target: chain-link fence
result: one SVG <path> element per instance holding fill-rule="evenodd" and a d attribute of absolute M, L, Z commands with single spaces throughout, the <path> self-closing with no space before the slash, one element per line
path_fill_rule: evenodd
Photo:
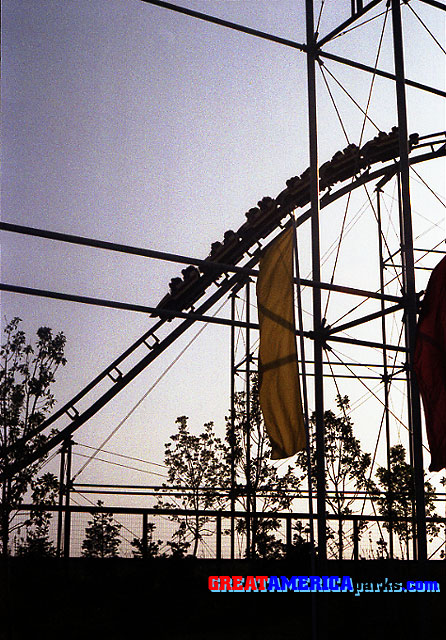
<path fill-rule="evenodd" d="M 72 506 L 68 507 L 23 505 L 11 511 L 9 553 L 15 556 L 36 553 L 68 557 L 92 556 L 97 557 L 185 557 L 235 559 L 254 557 L 277 559 L 301 554 L 310 555 L 312 547 L 317 548 L 317 516 L 310 517 L 308 513 L 256 513 L 221 511 L 196 511 L 184 509 L 152 509 L 96 506 L 92 507 Z M 327 514 L 328 559 L 377 559 L 395 558 L 410 559 L 415 557 L 413 537 L 414 524 L 410 518 L 400 518 L 391 524 L 383 516 L 367 515 L 348 515 L 340 516 Z M 428 559 L 446 559 L 446 518 L 427 518 L 431 533 L 428 537 Z M 45 515 L 37 520 L 45 526 L 36 526 L 36 514 Z"/>

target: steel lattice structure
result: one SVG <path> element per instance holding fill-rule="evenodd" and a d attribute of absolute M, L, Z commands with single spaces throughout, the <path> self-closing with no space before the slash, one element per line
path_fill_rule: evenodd
<path fill-rule="evenodd" d="M 119 252 L 168 260 L 188 265 L 179 277 L 172 280 L 169 292 L 156 307 L 146 307 L 3 284 L 1 290 L 140 311 L 157 318 L 145 333 L 68 402 L 17 445 L 14 454 L 22 462 L 11 465 L 6 475 L 12 475 L 61 444 L 67 488 L 71 477 L 70 456 L 72 435 L 153 362 L 196 322 L 212 322 L 246 330 L 246 368 L 249 381 L 249 362 L 253 358 L 248 334 L 259 327 L 247 313 L 245 320 L 213 318 L 208 314 L 222 298 L 245 291 L 249 295 L 249 281 L 257 275 L 256 269 L 261 253 L 283 228 L 293 225 L 298 229 L 306 224 L 310 227 L 312 278 L 297 278 L 296 285 L 310 287 L 312 299 L 312 329 L 297 329 L 297 335 L 312 342 L 313 390 L 316 421 L 318 474 L 317 501 L 317 537 L 320 556 L 326 556 L 326 507 L 324 461 L 324 378 L 327 374 L 323 351 L 333 343 L 345 343 L 378 349 L 383 352 L 383 377 L 387 409 L 389 376 L 386 367 L 388 352 L 398 353 L 404 357 L 408 394 L 408 425 L 415 476 L 415 510 L 417 529 L 415 558 L 427 558 L 421 414 L 418 389 L 412 373 L 412 365 L 419 298 L 415 280 L 415 266 L 410 194 L 410 168 L 446 155 L 445 132 L 421 135 L 407 131 L 406 86 L 445 97 L 445 92 L 407 79 L 404 70 L 404 52 L 400 0 L 391 0 L 393 46 L 395 69 L 393 74 L 328 53 L 323 47 L 344 29 L 356 22 L 381 2 L 352 2 L 352 16 L 323 38 L 315 34 L 313 0 L 306 0 L 306 44 L 300 44 L 164 2 L 148 2 L 155 5 L 300 50 L 307 58 L 308 120 L 310 166 L 302 175 L 290 178 L 285 187 L 275 198 L 264 198 L 246 213 L 246 219 L 237 231 L 227 232 L 221 241 L 214 243 L 210 255 L 202 260 L 5 223 L 0 224 L 2 230 Z M 380 195 L 385 185 L 395 178 L 399 189 L 401 261 L 401 295 L 387 294 L 384 279 L 385 263 L 381 219 L 378 220 L 380 278 L 381 286 L 378 292 L 323 281 L 321 275 L 320 229 L 324 223 L 322 210 L 365 185 L 374 186 L 377 209 L 380 213 Z M 319 165 L 317 115 L 316 64 L 326 58 L 381 76 L 394 82 L 397 108 L 394 129 L 358 146 L 350 145 L 336 153 L 331 160 Z M 350 322 L 329 326 L 324 316 L 321 295 L 325 291 L 379 301 L 379 310 L 356 318 Z M 382 320 L 382 340 L 367 340 L 339 335 L 343 332 L 376 320 Z M 394 344 L 387 340 L 385 318 L 399 312 L 403 313 L 404 344 Z M 31 456 L 25 453 L 27 440 L 50 428 L 57 428 L 58 432 Z M 426 2 L 439 10 L 446 9 L 441 2 Z M 173 318 L 181 321 L 172 326 Z M 235 360 L 231 372 L 235 376 Z M 245 306 L 249 311 L 249 297 Z"/>

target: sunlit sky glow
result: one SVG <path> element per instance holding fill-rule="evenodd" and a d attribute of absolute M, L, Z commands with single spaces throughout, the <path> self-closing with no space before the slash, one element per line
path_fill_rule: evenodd
<path fill-rule="evenodd" d="M 236 229 L 244 222 L 244 213 L 265 195 L 276 196 L 285 186 L 285 181 L 308 167 L 308 150 L 305 55 L 300 52 L 134 0 L 20 0 L 2 0 L 3 53 L 2 68 L 3 135 L 2 214 L 3 221 L 202 258 L 227 229 Z M 168 290 L 168 281 L 183 268 L 174 264 L 2 233 L 2 280 L 7 283 L 155 306 Z M 164 447 L 179 415 L 187 415 L 195 432 L 206 422 L 213 419 L 221 436 L 229 406 L 229 329 L 209 325 L 107 445 L 110 450 L 162 463 Z M 142 314 L 2 293 L 2 324 L 18 314 L 29 336 L 42 324 L 67 334 L 67 366 L 59 372 L 55 391 L 59 406 L 69 399 L 146 330 L 153 320 Z M 188 0 L 184 6 L 300 42 L 305 42 L 304 1 Z M 418 1 L 402 7 L 406 42 L 406 73 L 409 78 L 444 89 L 444 54 L 418 18 L 444 43 L 444 13 Z M 119 424 L 202 326 L 197 324 L 75 435 L 75 441 L 95 447 Z M 347 237 L 334 282 L 368 289 L 378 287 L 376 228 L 370 207 Z M 439 201 L 416 180 L 412 185 L 415 235 L 421 248 L 430 248 L 445 238 L 444 210 Z M 374 66 L 384 19 L 383 15 L 327 45 L 325 50 Z M 407 89 L 409 130 L 424 134 L 445 130 L 444 99 L 412 88 Z M 320 164 L 348 144 L 318 69 L 319 147 Z M 391 81 L 376 77 L 369 108 L 370 118 L 385 132 L 396 124 L 394 88 Z M 326 60 L 325 66 L 365 109 L 373 76 Z M 131 482 L 157 484 L 162 479 L 96 462 L 82 474 L 82 482 Z M 359 143 L 364 116 L 335 81 L 326 75 L 350 142 Z M 352 415 L 369 451 L 374 447 L 382 407 L 371 399 Z M 321 241 L 323 253 L 338 239 L 346 200 L 322 214 Z M 350 15 L 350 0 L 326 2 L 318 31 L 325 34 Z M 444 163 L 437 161 L 416 169 L 436 194 L 445 199 Z M 384 195 L 391 245 L 396 249 L 397 212 L 393 185 Z M 388 16 L 378 67 L 393 72 L 391 20 Z M 309 237 L 306 229 L 299 238 L 304 276 L 309 276 Z M 366 389 L 340 379 L 341 391 L 359 403 Z M 328 323 L 341 316 L 353 301 L 332 299 Z M 364 190 L 352 198 L 349 222 L 368 204 Z M 360 361 L 371 356 L 343 345 L 339 349 Z M 393 410 L 401 416 L 405 398 L 397 389 Z M 323 267 L 323 280 L 332 277 L 333 253 Z M 362 142 L 374 137 L 377 130 L 367 121 Z M 327 383 L 327 406 L 334 406 L 335 388 Z M 419 271 L 417 289 L 423 289 L 429 272 Z M 395 425 L 394 442 L 406 436 Z M 367 18 L 386 11 L 383 2 Z M 84 461 L 80 457 L 73 462 L 76 471 Z M 315 15 L 319 16 L 320 2 L 315 1 Z M 424 265 L 436 264 L 436 256 Z"/>

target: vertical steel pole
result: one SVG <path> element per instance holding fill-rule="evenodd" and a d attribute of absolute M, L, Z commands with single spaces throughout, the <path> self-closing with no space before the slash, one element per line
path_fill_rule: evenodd
<path fill-rule="evenodd" d="M 353 558 L 356 562 L 359 558 L 359 522 L 357 517 L 353 517 L 353 547 L 354 545 L 353 554 Z"/>
<path fill-rule="evenodd" d="M 319 183 L 318 160 L 316 85 L 316 77 L 315 70 L 317 50 L 314 28 L 313 0 L 306 0 L 307 74 L 309 125 L 310 177 L 312 254 L 312 277 L 315 282 L 321 282 L 320 257 L 319 220 Z M 316 433 L 317 491 L 318 549 L 319 557 L 325 560 L 327 555 L 326 542 L 325 470 L 323 379 L 323 351 L 321 331 L 322 327 L 321 296 L 321 291 L 319 287 L 313 287 L 313 313 L 314 347 L 315 401 Z"/>
<path fill-rule="evenodd" d="M 309 511 L 310 540 L 311 548 L 311 569 L 312 575 L 316 575 L 316 563 L 314 537 L 313 498 L 311 454 L 310 441 L 309 418 L 308 399 L 306 375 L 306 365 L 305 350 L 303 330 L 304 330 L 300 272 L 298 243 L 296 219 L 293 215 L 294 235 L 294 259 L 295 277 L 297 285 L 297 301 L 298 325 L 300 336 L 300 351 L 302 382 L 303 407 L 306 438 L 307 475 L 308 481 Z M 312 593 L 311 603 L 312 615 L 312 639 L 317 640 L 317 610 L 316 593 Z M 290 521 L 290 537 L 291 539 L 291 519 Z M 287 530 L 287 546 L 288 544 L 288 528 Z"/>
<path fill-rule="evenodd" d="M 65 487 L 65 509 L 64 532 L 64 558 L 69 558 L 70 554 L 71 521 L 71 513 L 69 508 L 70 502 L 71 478 L 72 447 L 72 441 L 70 437 L 66 443 L 66 474 L 65 478 L 66 482 Z"/>
<path fill-rule="evenodd" d="M 295 217 L 293 217 L 294 231 L 294 261 L 295 277 L 296 281 L 298 326 L 300 337 L 299 341 L 300 345 L 300 350 L 301 370 L 303 409 L 306 439 L 307 476 L 308 480 L 309 510 L 310 539 L 312 551 L 312 561 L 314 561 L 314 532 L 313 509 L 313 490 L 311 460 L 308 398 L 307 383 L 306 360 L 305 354 L 304 335 L 303 310 L 301 292 L 301 286 L 297 230 Z"/>
<path fill-rule="evenodd" d="M 291 556 L 292 548 L 292 518 L 289 514 L 286 518 L 286 553 L 289 558 Z"/>
<path fill-rule="evenodd" d="M 405 314 L 405 324 L 406 344 L 409 350 L 407 359 L 408 369 L 409 409 L 409 424 L 412 430 L 412 442 L 414 462 L 414 479 L 416 518 L 416 526 L 417 560 L 423 560 L 427 559 L 426 520 L 424 497 L 424 474 L 422 445 L 421 412 L 419 391 L 413 371 L 413 361 L 416 333 L 417 311 L 417 298 L 416 294 L 410 193 L 409 172 L 407 119 L 405 85 L 404 54 L 400 4 L 400 0 L 392 0 L 392 21 L 397 104 L 399 135 L 402 206 L 401 252 L 404 277 L 404 293 L 406 301 Z"/>
<path fill-rule="evenodd" d="M 233 514 L 235 510 L 236 468 L 235 463 L 235 375 L 235 328 L 234 324 L 235 320 L 235 301 L 236 295 L 234 291 L 231 294 L 231 318 L 232 322 L 231 327 L 231 362 L 230 366 L 231 370 L 231 422 L 230 426 L 231 430 L 230 439 L 231 460 L 230 467 L 231 478 L 230 483 L 230 509 Z M 231 515 L 230 557 L 234 560 L 235 554 L 235 516 Z"/>
<path fill-rule="evenodd" d="M 216 558 L 217 560 L 221 560 L 222 554 L 221 555 L 222 547 L 222 517 L 219 513 L 216 517 Z"/>
<path fill-rule="evenodd" d="M 251 431 L 250 424 L 251 420 L 250 393 L 250 331 L 249 327 L 250 321 L 250 280 L 248 279 L 246 285 L 245 306 L 246 304 L 245 315 L 247 325 L 246 332 L 246 395 L 245 408 L 246 430 L 246 491 L 247 495 L 246 504 L 247 509 L 246 528 L 247 537 L 246 544 L 246 550 L 247 558 L 251 558 L 251 467 Z"/>
<path fill-rule="evenodd" d="M 142 515 L 142 550 L 141 548 L 142 556 L 145 560 L 146 559 L 148 555 L 148 515 L 145 511 Z"/>
<path fill-rule="evenodd" d="M 412 389 L 410 384 L 408 359 L 407 358 L 406 370 L 407 368 L 406 377 L 408 416 L 409 448 L 409 461 L 412 469 L 415 469 L 413 438 L 412 409 Z M 415 490 L 411 498 L 411 505 L 412 521 L 411 525 L 406 521 L 406 529 L 412 526 L 413 530 L 412 542 L 413 558 L 416 559 L 418 554 L 417 550 L 416 515 Z M 402 193 L 401 176 L 399 172 L 397 175 L 398 199 L 400 230 L 404 228 Z M 405 257 L 401 251 L 403 286 L 403 292 L 407 292 L 407 278 L 404 266 L 405 262 Z M 406 344 L 408 344 L 406 314 L 403 321 L 404 323 Z M 406 541 L 407 551 L 407 558 L 409 558 L 409 536 Z"/>
<path fill-rule="evenodd" d="M 386 319 L 384 314 L 385 308 L 384 296 L 381 300 L 381 308 L 382 314 L 381 325 L 383 348 L 383 373 L 384 395 L 384 400 L 385 408 L 384 410 L 386 441 L 387 467 L 390 474 L 390 426 L 389 403 L 389 381 L 387 361 L 387 356 Z M 380 291 L 383 297 L 385 292 L 384 271 L 384 261 L 382 235 L 381 196 L 382 190 L 378 186 L 376 190 L 377 198 L 377 211 L 378 233 L 379 264 L 380 280 Z M 393 529 L 392 520 L 389 523 L 389 550 L 390 558 L 393 559 Z M 392 493 L 393 489 L 390 485 L 389 489 L 390 493 L 390 513 L 392 508 Z"/>
<path fill-rule="evenodd" d="M 1 519 L 2 525 L 2 554 L 5 559 L 7 558 L 9 553 L 8 549 L 9 545 L 9 519 L 11 511 L 10 506 L 10 498 L 11 478 L 3 479 L 2 488 Z M 7 462 L 7 457 L 5 457 L 5 462 Z"/>
<path fill-rule="evenodd" d="M 59 482 L 59 495 L 58 504 L 59 508 L 58 515 L 57 542 L 56 551 L 56 555 L 59 559 L 61 557 L 62 543 L 63 517 L 63 509 L 62 511 L 64 494 L 65 471 L 66 453 L 65 444 L 62 445 L 61 452 Z"/>

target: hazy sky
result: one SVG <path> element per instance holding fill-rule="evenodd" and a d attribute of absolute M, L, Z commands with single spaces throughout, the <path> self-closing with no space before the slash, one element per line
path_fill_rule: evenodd
<path fill-rule="evenodd" d="M 227 229 L 242 225 L 245 211 L 266 195 L 277 196 L 289 177 L 301 173 L 308 166 L 305 56 L 300 52 L 133 0 L 2 0 L 3 53 L 2 68 L 3 135 L 2 220 L 10 222 L 203 258 Z M 167 292 L 169 279 L 178 274 L 183 266 L 2 233 L 2 281 L 9 283 L 154 306 Z M 177 416 L 185 414 L 196 431 L 206 421 L 215 420 L 221 434 L 229 404 L 229 329 L 209 325 L 111 441 L 108 449 L 159 462 Z M 68 365 L 58 373 L 56 392 L 59 404 L 69 399 L 146 330 L 154 320 L 140 314 L 2 293 L 2 322 L 19 314 L 26 332 L 32 335 L 41 324 L 66 333 Z M 304 0 L 249 1 L 185 0 L 182 5 L 300 42 L 305 40 Z M 444 85 L 444 59 L 441 49 L 419 20 L 444 44 L 444 13 L 415 0 L 403 8 L 407 77 L 438 87 Z M 363 214 L 340 255 L 336 283 L 377 288 L 377 251 L 373 217 L 366 193 L 353 197 L 348 222 Z M 132 384 L 75 435 L 75 441 L 95 446 L 105 438 L 171 363 L 202 325 L 196 325 Z M 359 143 L 364 116 L 340 87 L 346 88 L 364 109 L 367 104 L 372 76 L 326 60 L 326 67 L 341 84 L 326 75 L 350 142 Z M 445 236 L 443 207 L 431 192 L 416 181 L 413 186 L 414 224 L 422 248 L 433 246 Z M 384 21 L 383 15 L 327 45 L 326 50 L 374 66 Z M 409 131 L 424 134 L 445 130 L 443 99 L 408 88 Z M 348 144 L 322 77 L 318 71 L 320 163 Z M 390 81 L 376 78 L 368 113 L 379 128 L 388 132 L 396 122 L 394 90 Z M 97 462 L 82 474 L 82 481 L 157 483 L 161 478 L 118 470 Z M 349 16 L 350 0 L 326 1 L 319 28 L 321 35 Z M 324 216 L 321 234 L 323 252 L 339 237 L 345 201 Z M 437 162 L 417 170 L 439 196 L 444 198 L 444 164 Z M 374 445 L 382 408 L 371 399 L 352 420 L 370 419 L 369 448 Z M 392 72 L 391 21 L 388 17 L 378 67 Z M 386 200 L 389 233 L 398 224 L 392 186 Z M 303 229 L 300 244 L 308 275 L 308 236 Z M 346 389 L 353 399 L 360 400 L 366 389 L 358 385 Z M 347 300 L 330 310 L 329 322 L 342 315 Z M 334 256 L 324 263 L 323 278 L 330 280 Z M 377 133 L 369 121 L 363 134 L 363 142 Z M 327 406 L 334 405 L 334 386 L 327 385 Z M 425 284 L 427 271 L 419 271 L 419 289 Z M 384 1 L 367 18 L 386 11 Z M 395 232 L 389 242 L 397 249 Z M 314 2 L 318 20 L 320 2 Z M 402 399 L 394 409 L 402 412 Z M 369 358 L 360 351 L 353 357 Z M 84 461 L 76 458 L 75 469 Z"/>

